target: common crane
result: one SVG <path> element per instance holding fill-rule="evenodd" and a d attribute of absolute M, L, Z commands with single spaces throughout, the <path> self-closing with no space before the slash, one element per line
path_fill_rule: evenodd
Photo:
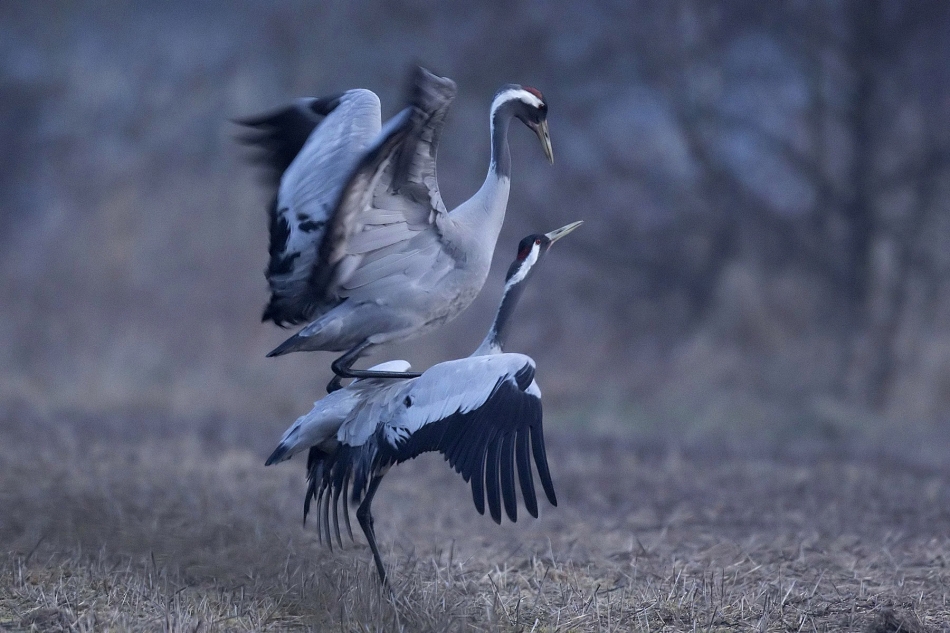
<path fill-rule="evenodd" d="M 416 378 L 398 380 L 360 379 L 316 402 L 312 411 L 298 419 L 286 432 L 265 465 L 277 464 L 308 448 L 308 482 L 304 510 L 305 521 L 313 499 L 318 505 L 318 532 L 332 546 L 330 527 L 331 498 L 335 536 L 341 546 L 338 504 L 351 482 L 352 501 L 359 502 L 357 518 L 371 548 L 381 581 L 385 583 L 386 574 L 376 542 L 370 505 L 383 477 L 392 465 L 412 459 L 424 452 L 438 451 L 470 485 L 476 510 L 484 515 L 486 494 L 491 519 L 500 524 L 502 503 L 511 522 L 517 519 L 515 467 L 527 512 L 537 518 L 538 508 L 531 469 L 531 453 L 546 497 L 556 507 L 556 496 L 547 463 L 542 426 L 541 393 L 535 381 L 535 362 L 527 355 L 503 352 L 507 324 L 526 283 L 552 244 L 581 225 L 578 221 L 549 233 L 529 236 L 520 241 L 517 256 L 508 270 L 504 293 L 492 325 L 481 344 L 470 357 L 436 364 Z M 391 361 L 374 369 L 405 372 L 410 366 L 405 361 Z M 344 520 L 352 540 L 348 510 L 344 501 Z"/>
<path fill-rule="evenodd" d="M 483 186 L 468 200 L 449 212 L 443 204 L 436 176 L 436 152 L 444 118 L 457 90 L 454 82 L 419 68 L 413 76 L 410 106 L 381 126 L 379 98 L 370 90 L 354 89 L 332 97 L 303 99 L 283 110 L 239 121 L 252 129 L 242 140 L 259 148 L 262 161 L 270 166 L 276 191 L 270 214 L 270 259 L 266 274 L 272 295 L 262 317 L 279 325 L 309 323 L 267 355 L 276 356 L 291 352 L 319 350 L 345 352 L 331 364 L 336 375 L 327 390 L 339 389 L 341 377 L 394 377 L 393 372 L 355 370 L 351 365 L 372 346 L 419 336 L 454 318 L 470 304 L 485 282 L 504 217 L 509 193 L 511 168 L 508 134 L 511 119 L 519 119 L 535 132 L 549 161 L 554 162 L 547 121 L 547 104 L 538 89 L 510 84 L 498 91 L 490 107 L 491 159 Z"/>

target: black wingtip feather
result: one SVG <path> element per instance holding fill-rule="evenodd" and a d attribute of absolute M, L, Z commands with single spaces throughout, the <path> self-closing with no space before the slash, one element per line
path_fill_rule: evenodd
<path fill-rule="evenodd" d="M 311 135 L 327 115 L 337 107 L 344 93 L 318 98 L 302 98 L 285 107 L 249 117 L 234 119 L 234 123 L 244 128 L 235 138 L 240 143 L 251 147 L 249 157 L 251 161 L 264 167 L 266 183 L 273 191 L 272 203 L 268 206 L 269 262 L 265 274 L 269 280 L 290 273 L 299 253 L 287 253 L 287 245 L 291 230 L 287 220 L 277 207 L 278 191 L 284 174 L 305 146 Z M 310 318 L 306 308 L 287 300 L 286 296 L 273 293 L 262 315 L 262 321 L 272 321 L 279 326 L 300 323 Z"/>
<path fill-rule="evenodd" d="M 516 441 L 516 461 L 518 469 L 519 480 L 521 485 L 523 501 L 527 511 L 534 518 L 538 518 L 538 511 L 537 500 L 533 482 L 533 477 L 531 469 L 529 439 L 528 432 L 522 429 L 518 434 Z"/>
<path fill-rule="evenodd" d="M 517 522 L 517 500 L 514 476 L 514 433 L 506 433 L 502 439 L 500 447 L 500 461 L 499 465 L 501 482 L 501 488 L 506 514 L 512 522 Z"/>
<path fill-rule="evenodd" d="M 302 149 L 309 137 L 325 116 L 339 105 L 341 95 L 334 95 L 329 97 L 300 99 L 289 106 L 251 116 L 232 119 L 232 122 L 245 128 L 235 137 L 239 143 L 250 146 L 255 150 L 251 157 L 253 161 L 261 164 L 267 168 L 274 186 L 279 185 L 280 178 Z"/>
<path fill-rule="evenodd" d="M 307 489 L 304 503 L 303 524 L 305 527 L 308 515 L 310 511 L 311 501 L 315 499 L 317 495 L 317 487 L 322 481 L 322 475 L 324 466 L 321 452 L 315 448 L 311 448 L 308 453 L 307 470 Z"/>
<path fill-rule="evenodd" d="M 531 426 L 531 441 L 535 459 L 535 463 L 542 486 L 548 499 L 552 506 L 558 506 L 553 484 L 547 462 L 543 436 L 540 427 Z"/>
<path fill-rule="evenodd" d="M 394 190 L 401 190 L 406 181 L 410 167 L 418 150 L 418 142 L 426 142 L 434 160 L 443 123 L 449 107 L 457 93 L 456 84 L 451 79 L 434 74 L 418 65 L 411 75 L 408 93 L 411 106 L 410 127 L 411 133 L 409 138 L 414 140 L 400 145 L 397 149 L 392 186 Z"/>
<path fill-rule="evenodd" d="M 316 448 L 309 449 L 307 467 L 307 491 L 304 504 L 304 525 L 312 502 L 316 502 L 318 540 L 332 550 L 334 539 L 341 548 L 343 547 L 339 516 L 341 502 L 344 522 L 349 539 L 353 541 L 353 533 L 350 521 L 348 504 L 349 494 L 349 487 L 354 476 L 358 479 L 361 475 L 365 475 L 366 464 L 361 462 L 366 456 L 366 446 L 354 447 L 343 444 L 329 453 Z M 354 501 L 362 492 L 354 482 L 353 487 Z M 377 464 L 372 464 L 368 469 L 373 472 L 377 471 Z"/>
<path fill-rule="evenodd" d="M 483 468 L 485 445 L 482 437 L 485 433 L 484 427 L 473 425 L 464 427 L 466 429 L 464 443 L 465 447 L 459 457 L 458 468 L 465 482 L 474 481 L 476 466 Z M 479 470 L 478 474 L 480 477 L 481 473 Z"/>
<path fill-rule="evenodd" d="M 470 471 L 473 500 L 476 510 L 480 515 L 484 515 L 485 505 L 485 499 L 484 484 L 485 480 L 484 473 L 484 466 L 487 449 L 483 449 L 476 454 L 472 470 Z"/>
<path fill-rule="evenodd" d="M 487 501 L 491 517 L 497 524 L 501 524 L 501 504 L 499 480 L 499 464 L 500 438 L 496 436 L 489 445 L 486 454 L 485 476 Z"/>
<path fill-rule="evenodd" d="M 516 467 L 526 511 L 533 517 L 538 517 L 538 505 L 531 464 L 533 450 L 538 472 L 548 499 L 556 506 L 556 498 L 548 469 L 541 430 L 541 402 L 536 396 L 525 392 L 534 380 L 533 364 L 527 364 L 514 375 L 499 377 L 483 406 L 464 412 L 458 411 L 442 419 L 429 422 L 395 447 L 384 441 L 379 441 L 380 459 L 387 464 L 401 463 L 424 452 L 438 450 L 471 487 L 473 503 L 477 512 L 485 514 L 486 500 L 491 517 L 497 523 L 501 522 L 503 501 L 505 513 L 513 523 L 517 518 L 517 500 Z"/>

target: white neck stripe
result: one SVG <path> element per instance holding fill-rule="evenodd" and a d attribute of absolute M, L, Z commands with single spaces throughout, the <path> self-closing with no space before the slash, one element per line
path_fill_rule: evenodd
<path fill-rule="evenodd" d="M 530 270 L 536 262 L 537 262 L 540 250 L 540 245 L 534 243 L 529 253 L 519 269 L 513 277 L 506 283 L 505 290 L 507 292 L 510 288 L 524 280 Z"/>
<path fill-rule="evenodd" d="M 498 94 L 492 102 L 491 111 L 492 116 L 501 105 L 512 100 L 519 100 L 527 104 L 536 108 L 543 106 L 543 101 L 530 92 L 522 88 L 510 88 Z"/>

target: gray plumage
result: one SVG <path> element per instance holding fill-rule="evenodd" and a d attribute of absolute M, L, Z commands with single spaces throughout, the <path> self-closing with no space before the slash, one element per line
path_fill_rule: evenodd
<path fill-rule="evenodd" d="M 509 84 L 498 93 L 491 107 L 492 158 L 485 182 L 474 196 L 448 213 L 442 201 L 436 174 L 436 157 L 442 124 L 456 91 L 454 82 L 419 69 L 414 76 L 409 107 L 381 126 L 379 99 L 369 90 L 352 90 L 330 98 L 302 100 L 280 112 L 244 121 L 254 130 L 244 139 L 257 146 L 278 182 L 270 223 L 270 262 L 267 273 L 272 295 L 263 317 L 278 324 L 310 323 L 268 355 L 314 350 L 348 352 L 333 365 L 339 375 L 360 375 L 348 367 L 371 346 L 418 336 L 454 318 L 472 302 L 486 279 L 507 206 L 510 172 L 507 130 L 511 118 L 519 118 L 538 134 L 547 157 L 552 158 L 546 120 L 547 107 L 538 91 Z"/>
<path fill-rule="evenodd" d="M 516 468 L 525 507 L 532 516 L 539 516 L 532 474 L 532 456 L 547 499 L 556 506 L 556 498 L 547 463 L 543 439 L 541 393 L 535 380 L 535 362 L 523 354 L 503 352 L 504 332 L 523 289 L 552 243 L 581 225 L 579 221 L 550 233 L 523 238 L 506 277 L 505 291 L 494 320 L 482 343 L 470 357 L 439 363 L 415 378 L 399 380 L 360 379 L 316 402 L 312 411 L 292 424 L 266 463 L 278 463 L 308 448 L 308 487 L 305 505 L 305 519 L 313 499 L 318 503 L 318 532 L 330 542 L 331 506 L 336 536 L 339 542 L 338 499 L 346 496 L 349 487 L 354 501 L 363 500 L 357 513 L 373 552 L 381 579 L 386 577 L 376 545 L 369 508 L 379 482 L 389 467 L 430 451 L 439 451 L 470 486 L 477 511 L 484 513 L 486 498 L 491 517 L 500 524 L 502 503 L 510 520 L 517 521 Z M 406 371 L 409 363 L 394 361 L 372 369 Z M 349 517 L 344 504 L 344 516 L 349 529 Z"/>

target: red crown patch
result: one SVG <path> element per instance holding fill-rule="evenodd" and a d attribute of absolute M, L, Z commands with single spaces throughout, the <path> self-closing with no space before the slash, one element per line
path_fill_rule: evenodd
<path fill-rule="evenodd" d="M 535 96 L 539 99 L 543 101 L 544 99 L 542 94 L 538 89 L 531 87 L 524 86 L 523 89 Z"/>

